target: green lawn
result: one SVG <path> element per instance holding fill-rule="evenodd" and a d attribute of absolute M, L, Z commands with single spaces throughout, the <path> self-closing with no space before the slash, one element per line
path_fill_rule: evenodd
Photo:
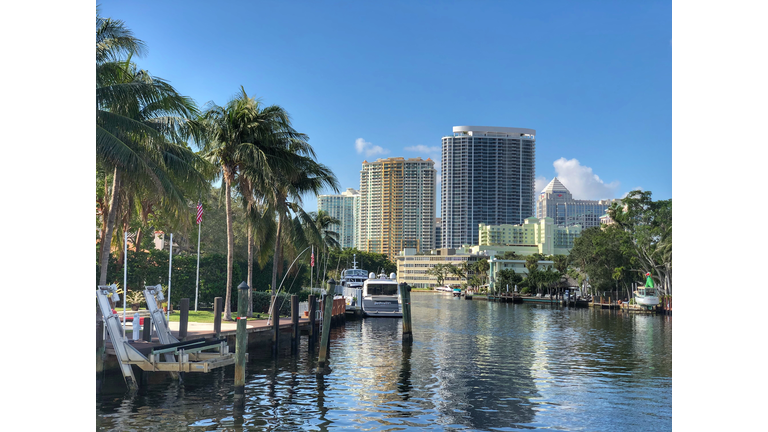
<path fill-rule="evenodd" d="M 213 323 L 215 318 L 213 311 L 189 311 L 189 322 L 206 323 Z M 179 322 L 180 318 L 180 313 L 177 311 L 170 313 L 169 322 Z M 267 314 L 259 313 L 254 315 L 254 317 L 248 320 L 267 319 Z M 122 315 L 123 308 L 115 308 L 116 312 L 121 315 Z M 133 311 L 128 309 L 125 315 L 132 315 Z M 235 317 L 237 313 L 233 313 L 233 317 Z M 287 316 L 280 316 L 283 318 Z M 223 313 L 222 318 L 223 320 Z"/>

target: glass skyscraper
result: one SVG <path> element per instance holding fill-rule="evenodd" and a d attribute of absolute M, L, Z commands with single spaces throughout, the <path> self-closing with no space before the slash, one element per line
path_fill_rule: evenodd
<path fill-rule="evenodd" d="M 442 137 L 442 176 L 441 199 L 442 243 L 443 248 L 456 248 L 465 245 L 478 245 L 478 224 L 498 225 L 505 224 L 522 224 L 527 217 L 534 216 L 535 172 L 535 130 L 522 128 L 474 126 L 454 126 L 453 135 Z"/>

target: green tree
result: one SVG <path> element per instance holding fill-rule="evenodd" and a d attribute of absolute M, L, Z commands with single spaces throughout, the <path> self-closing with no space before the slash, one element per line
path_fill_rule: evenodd
<path fill-rule="evenodd" d="M 633 268 L 633 257 L 626 252 L 629 246 L 629 235 L 614 224 L 603 228 L 594 227 L 583 231 L 581 236 L 575 241 L 569 255 L 572 263 L 586 278 L 595 295 L 597 291 L 611 291 L 615 289 L 616 285 L 613 275 L 615 269 L 619 267 L 628 268 Z"/>
<path fill-rule="evenodd" d="M 498 278 L 496 286 L 499 291 L 505 291 L 508 286 L 513 289 L 515 285 L 519 284 L 523 279 L 523 277 L 512 269 L 504 269 L 497 272 Z"/>
<path fill-rule="evenodd" d="M 481 277 L 481 281 L 480 285 L 487 283 L 488 272 L 490 268 L 490 265 L 487 259 L 484 258 L 479 260 L 474 264 L 475 270 L 480 277 Z"/>
<path fill-rule="evenodd" d="M 338 219 L 331 216 L 323 210 L 309 213 L 311 223 L 305 223 L 305 235 L 309 240 L 311 245 L 315 247 L 316 253 L 315 265 L 318 270 L 315 274 L 321 282 L 326 278 L 325 272 L 328 262 L 328 251 L 331 249 L 336 249 L 340 248 L 338 232 L 334 231 L 334 228 L 339 226 L 340 222 Z M 325 266 L 321 265 L 325 259 Z"/>
<path fill-rule="evenodd" d="M 453 264 L 448 264 L 447 270 L 448 274 L 450 274 L 454 276 L 458 279 L 459 279 L 458 283 L 462 283 L 461 280 L 466 278 L 466 274 L 462 268 Z"/>
<path fill-rule="evenodd" d="M 106 284 L 109 258 L 113 236 L 123 198 L 134 195 L 137 190 L 146 189 L 161 197 L 167 209 L 183 212 L 187 205 L 184 184 L 202 187 L 207 179 L 201 173 L 202 162 L 182 141 L 188 119 L 196 114 L 197 110 L 192 99 L 181 95 L 165 81 L 137 68 L 130 60 L 133 53 L 141 54 L 145 46 L 121 22 L 97 16 L 96 27 L 96 145 L 97 171 L 111 174 L 104 177 L 106 194 L 102 198 L 103 233 L 101 237 L 100 268 L 99 284 Z M 111 188 L 105 185 L 111 181 Z"/>
<path fill-rule="evenodd" d="M 442 286 L 446 276 L 449 272 L 449 268 L 447 264 L 438 263 L 430 268 L 426 273 L 433 276 L 437 279 L 437 285 Z"/>
<path fill-rule="evenodd" d="M 629 235 L 631 247 L 627 248 L 633 253 L 642 273 L 650 273 L 657 281 L 661 291 L 671 296 L 672 289 L 672 200 L 652 201 L 652 192 L 635 190 L 630 192 L 622 201 L 621 205 L 615 203 L 608 209 L 608 213 L 618 226 Z"/>
<path fill-rule="evenodd" d="M 328 187 L 338 192 L 338 182 L 335 176 L 328 167 L 315 161 L 313 157 L 309 157 L 293 154 L 292 166 L 288 169 L 287 167 L 278 167 L 272 171 L 272 175 L 263 178 L 259 185 L 259 191 L 268 204 L 269 212 L 276 216 L 277 224 L 275 239 L 275 249 L 273 261 L 272 284 L 273 295 L 277 288 L 277 278 L 283 255 L 283 232 L 295 241 L 288 246 L 296 246 L 301 243 L 308 243 L 301 227 L 314 226 L 313 220 L 302 208 L 302 196 L 306 194 L 318 195 L 324 188 Z"/>
<path fill-rule="evenodd" d="M 210 102 L 207 106 L 205 112 L 192 123 L 195 140 L 202 148 L 203 155 L 219 169 L 219 177 L 223 179 L 224 197 L 227 227 L 227 279 L 225 309 L 225 319 L 231 320 L 231 295 L 234 252 L 234 241 L 232 195 L 232 185 L 240 181 L 240 177 L 246 169 L 249 174 L 246 178 L 254 189 L 266 178 L 272 178 L 274 169 L 279 169 L 283 172 L 289 171 L 294 155 L 298 153 L 314 154 L 306 141 L 306 136 L 295 131 L 291 126 L 289 116 L 281 107 L 274 105 L 265 107 L 257 100 L 248 96 L 242 86 L 240 92 L 223 107 Z"/>

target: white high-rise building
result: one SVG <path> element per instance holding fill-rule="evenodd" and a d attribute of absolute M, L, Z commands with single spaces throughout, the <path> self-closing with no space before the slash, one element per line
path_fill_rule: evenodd
<path fill-rule="evenodd" d="M 453 135 L 442 137 L 442 183 L 441 198 L 442 248 L 457 248 L 463 245 L 478 245 L 478 224 L 500 225 L 505 224 L 522 224 L 526 218 L 534 215 L 535 173 L 535 130 L 522 128 L 473 126 L 454 126 Z"/>
<path fill-rule="evenodd" d="M 351 248 L 356 246 L 360 192 L 352 188 L 348 188 L 347 190 L 339 195 L 318 195 L 318 210 L 321 210 L 333 217 L 339 219 L 340 224 L 332 229 L 339 234 L 339 243 L 342 248 Z"/>
<path fill-rule="evenodd" d="M 360 173 L 360 208 L 358 249 L 365 251 L 385 254 L 394 261 L 394 257 L 405 248 L 414 248 L 421 252 L 433 249 L 434 239 L 434 225 L 436 209 L 436 170 L 431 159 L 393 157 L 370 162 L 364 161 Z"/>

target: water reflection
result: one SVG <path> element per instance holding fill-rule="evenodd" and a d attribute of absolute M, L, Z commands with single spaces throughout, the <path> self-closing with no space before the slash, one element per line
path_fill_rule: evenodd
<path fill-rule="evenodd" d="M 192 427 L 208 430 L 322 430 L 351 429 L 374 430 L 512 430 L 545 429 L 610 431 L 617 430 L 671 430 L 671 318 L 596 310 L 469 301 L 433 294 L 414 294 L 413 299 L 413 343 L 402 343 L 401 320 L 380 318 L 349 322 L 331 332 L 330 374 L 316 376 L 317 348 L 310 349 L 304 336 L 294 356 L 286 343 L 276 359 L 268 349 L 251 351 L 247 367 L 245 404 L 238 408 L 233 401 L 234 368 L 219 369 L 207 374 L 187 374 L 181 382 L 163 378 L 163 374 L 149 374 L 135 395 L 124 394 L 121 376 L 106 376 L 105 391 L 97 399 L 97 427 L 101 430 L 185 430 Z"/>

